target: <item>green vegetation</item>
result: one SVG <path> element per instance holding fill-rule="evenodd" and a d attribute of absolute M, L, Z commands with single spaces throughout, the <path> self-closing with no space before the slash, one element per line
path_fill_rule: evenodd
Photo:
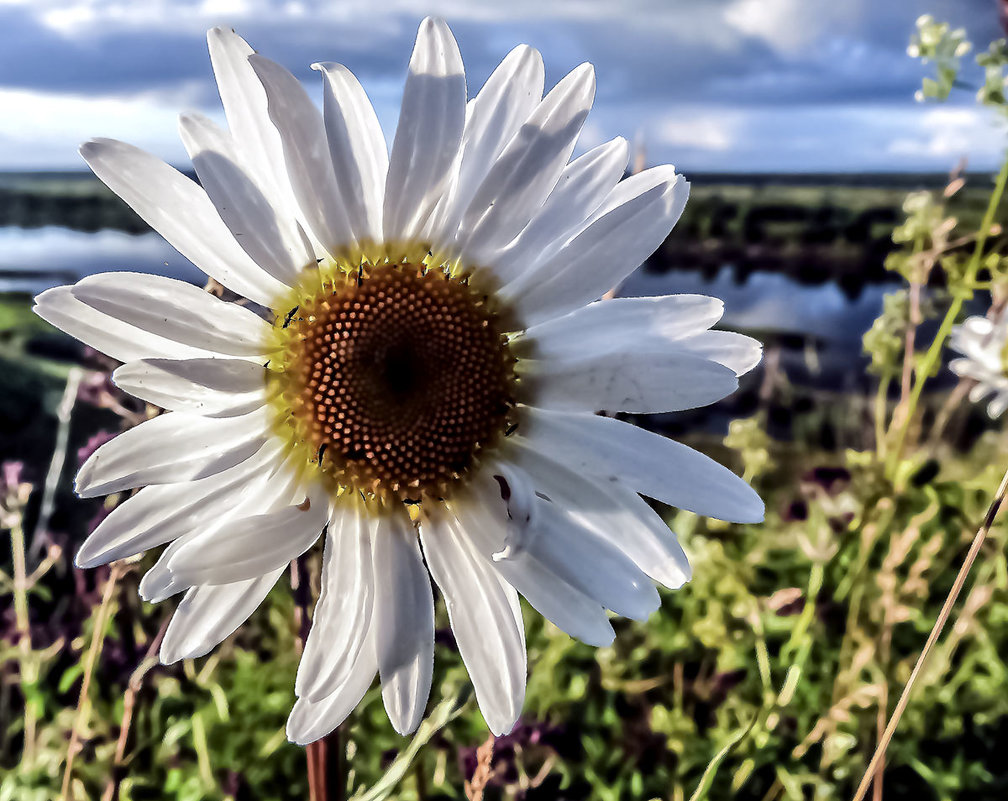
<path fill-rule="evenodd" d="M 1006 469 L 1008 434 L 963 401 L 970 385 L 934 389 L 949 330 L 970 298 L 987 292 L 996 311 L 1008 298 L 1008 265 L 995 223 L 1008 174 L 1007 165 L 981 203 L 954 190 L 900 197 L 887 269 L 903 283 L 863 341 L 878 388 L 869 398 L 823 393 L 811 407 L 794 408 L 787 379 L 767 368 L 752 415 L 733 422 L 724 440 L 695 436 L 689 441 L 745 474 L 766 500 L 767 520 L 759 526 L 730 525 L 664 509 L 691 558 L 695 579 L 680 591 L 663 593 L 663 608 L 644 624 L 615 619 L 615 645 L 599 650 L 580 645 L 526 609 L 530 674 L 525 716 L 513 734 L 495 741 L 485 798 L 544 799 L 750 799 L 757 801 L 851 798 Z M 249 622 L 208 657 L 167 668 L 153 657 L 174 602 L 151 606 L 137 599 L 138 578 L 153 557 L 92 571 L 73 569 L 70 556 L 97 519 L 121 499 L 81 502 L 71 494 L 69 479 L 98 436 L 136 423 L 148 410 L 107 382 L 110 364 L 71 346 L 28 313 L 26 297 L 0 302 L 0 357 L 5 449 L 0 495 L 0 525 L 10 533 L 10 556 L 0 556 L 0 764 L 0 801 L 64 798 L 306 799 L 305 751 L 286 742 L 282 726 L 292 703 L 297 656 L 318 583 L 319 553 L 300 559 Z M 925 666 L 887 752 L 882 793 L 886 799 L 1002 799 L 1008 792 L 1008 557 L 1008 525 L 994 524 L 944 635 Z M 428 720 L 412 743 L 393 734 L 374 687 L 329 746 L 346 758 L 348 795 L 356 798 L 459 799 L 478 795 L 467 787 L 487 735 L 441 609 L 436 669 Z M 921 25 L 921 54 L 948 64 L 962 48 L 945 42 L 959 33 Z M 698 240 L 715 236 L 703 196 L 693 199 Z M 57 476 L 51 516 L 43 501 L 53 453 L 68 460 Z M 832 188 L 831 204 L 856 218 L 858 190 Z M 756 204 L 761 189 L 720 187 L 733 204 Z M 776 441 L 765 433 L 774 409 L 792 408 Z M 987 70 L 1004 68 L 996 47 L 987 54 Z M 800 205 L 810 190 L 793 186 L 790 203 Z M 980 99 L 1003 108 L 992 89 Z M 926 321 L 936 324 L 937 334 L 922 335 Z"/>

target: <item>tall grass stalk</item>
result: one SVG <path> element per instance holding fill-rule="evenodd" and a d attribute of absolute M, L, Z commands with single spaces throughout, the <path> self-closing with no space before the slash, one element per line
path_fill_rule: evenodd
<path fill-rule="evenodd" d="M 853 797 L 853 801 L 862 801 L 884 758 L 886 750 L 906 708 L 918 676 L 923 669 L 949 618 L 960 593 L 1008 492 L 1008 471 L 1006 471 L 981 525 L 973 539 L 972 543 L 926 642 L 919 656 L 859 785 Z M 1001 174 L 1008 175 L 1008 161 Z"/>
<path fill-rule="evenodd" d="M 103 646 L 105 633 L 113 604 L 112 603 L 119 580 L 125 569 L 124 562 L 114 562 L 104 588 L 101 602 L 95 614 L 91 641 L 85 663 L 80 693 L 68 744 L 60 797 L 62 801 L 72 801 L 71 784 L 74 760 L 80 748 L 80 740 L 83 728 L 87 725 L 90 709 L 89 689 L 98 659 Z"/>

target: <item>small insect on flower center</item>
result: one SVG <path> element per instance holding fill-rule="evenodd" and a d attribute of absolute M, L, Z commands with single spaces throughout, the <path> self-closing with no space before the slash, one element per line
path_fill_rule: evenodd
<path fill-rule="evenodd" d="M 295 290 L 294 302 L 274 327 L 283 344 L 281 357 L 271 374 L 279 389 L 275 395 L 280 423 L 294 446 L 305 449 L 305 457 L 343 489 L 358 491 L 383 503 L 397 500 L 415 504 L 446 497 L 474 465 L 481 451 L 494 445 L 507 428 L 513 404 L 514 362 L 490 297 L 475 290 L 467 280 L 440 268 L 430 269 L 422 261 L 321 269 Z"/>

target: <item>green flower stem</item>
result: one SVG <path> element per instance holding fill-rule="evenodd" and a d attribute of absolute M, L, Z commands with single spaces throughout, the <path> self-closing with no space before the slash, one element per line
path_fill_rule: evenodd
<path fill-rule="evenodd" d="M 974 249 L 965 271 L 962 290 L 954 292 L 952 301 L 931 345 L 920 361 L 905 413 L 899 423 L 899 428 L 887 467 L 891 477 L 901 456 L 907 434 L 915 413 L 923 388 L 939 361 L 945 342 L 950 334 L 965 301 L 972 297 L 975 290 L 976 277 L 981 265 L 984 249 L 1008 180 L 1008 157 L 1006 157 L 998 174 L 976 241 Z"/>

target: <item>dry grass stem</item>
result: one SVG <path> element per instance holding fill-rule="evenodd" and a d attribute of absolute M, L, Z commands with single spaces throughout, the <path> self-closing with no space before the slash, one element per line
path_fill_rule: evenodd
<path fill-rule="evenodd" d="M 852 801 L 862 801 L 884 758 L 886 749 L 905 710 L 916 681 L 947 622 L 967 577 L 992 525 L 1008 491 L 1008 471 L 1006 471 L 985 516 L 983 523 L 977 531 L 966 557 L 947 596 L 937 619 L 911 673 L 854 796 Z"/>

